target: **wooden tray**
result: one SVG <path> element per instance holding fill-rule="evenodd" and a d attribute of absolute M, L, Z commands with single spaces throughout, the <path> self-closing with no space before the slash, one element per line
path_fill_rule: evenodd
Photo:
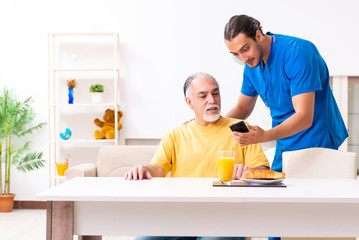
<path fill-rule="evenodd" d="M 286 187 L 286 185 L 282 183 L 270 184 L 251 184 L 246 182 L 240 181 L 234 181 L 223 183 L 222 183 L 218 181 L 213 181 L 213 186 L 216 187 Z"/>

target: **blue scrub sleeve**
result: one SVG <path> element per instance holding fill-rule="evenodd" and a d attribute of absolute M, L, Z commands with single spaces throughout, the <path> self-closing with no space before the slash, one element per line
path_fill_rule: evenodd
<path fill-rule="evenodd" d="M 291 96 L 314 91 L 322 90 L 321 80 L 320 75 L 320 68 L 317 50 L 314 45 L 312 47 L 308 42 L 308 45 L 300 50 L 294 49 L 290 49 L 291 53 L 286 55 L 287 57 L 286 62 L 285 60 L 284 70 L 290 82 L 290 90 Z"/>
<path fill-rule="evenodd" d="M 243 78 L 242 86 L 241 91 L 241 93 L 247 96 L 254 97 L 258 95 L 258 94 L 252 83 L 249 79 L 245 73 L 247 71 L 244 71 Z M 245 66 L 246 69 L 249 66 Z"/>

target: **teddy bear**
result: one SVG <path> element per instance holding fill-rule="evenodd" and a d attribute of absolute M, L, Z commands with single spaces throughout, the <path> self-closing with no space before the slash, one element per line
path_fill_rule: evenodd
<path fill-rule="evenodd" d="M 115 123 L 114 125 L 115 117 L 115 111 L 110 109 L 107 109 L 104 114 L 103 119 L 105 121 L 102 121 L 97 118 L 94 121 L 95 125 L 101 128 L 101 130 L 96 130 L 94 133 L 95 139 L 115 139 Z M 119 131 L 122 127 L 122 124 L 120 123 L 120 119 L 123 115 L 123 111 L 118 111 L 118 119 L 117 128 Z"/>

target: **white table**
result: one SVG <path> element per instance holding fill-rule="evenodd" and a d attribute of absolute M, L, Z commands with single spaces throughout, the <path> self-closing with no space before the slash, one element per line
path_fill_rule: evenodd
<path fill-rule="evenodd" d="M 122 178 L 76 178 L 71 180 L 37 195 L 37 199 L 48 201 L 47 239 L 69 239 L 73 235 L 144 235 L 195 236 L 237 236 L 328 237 L 354 237 L 359 236 L 359 180 L 346 179 L 288 179 L 284 181 L 286 188 L 261 187 L 213 187 L 212 182 L 216 179 L 196 178 L 155 178 L 151 180 L 135 181 L 126 181 Z"/>

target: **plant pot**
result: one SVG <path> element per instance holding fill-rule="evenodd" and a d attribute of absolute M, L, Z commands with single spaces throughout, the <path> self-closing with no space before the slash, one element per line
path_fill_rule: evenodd
<path fill-rule="evenodd" d="M 5 194 L 0 194 L 0 212 L 11 212 L 13 208 L 14 202 L 14 200 L 15 194 L 11 194 L 11 193 L 7 195 Z"/>
<path fill-rule="evenodd" d="M 92 95 L 92 102 L 95 103 L 102 103 L 103 96 L 103 92 L 93 92 L 91 93 Z"/>

